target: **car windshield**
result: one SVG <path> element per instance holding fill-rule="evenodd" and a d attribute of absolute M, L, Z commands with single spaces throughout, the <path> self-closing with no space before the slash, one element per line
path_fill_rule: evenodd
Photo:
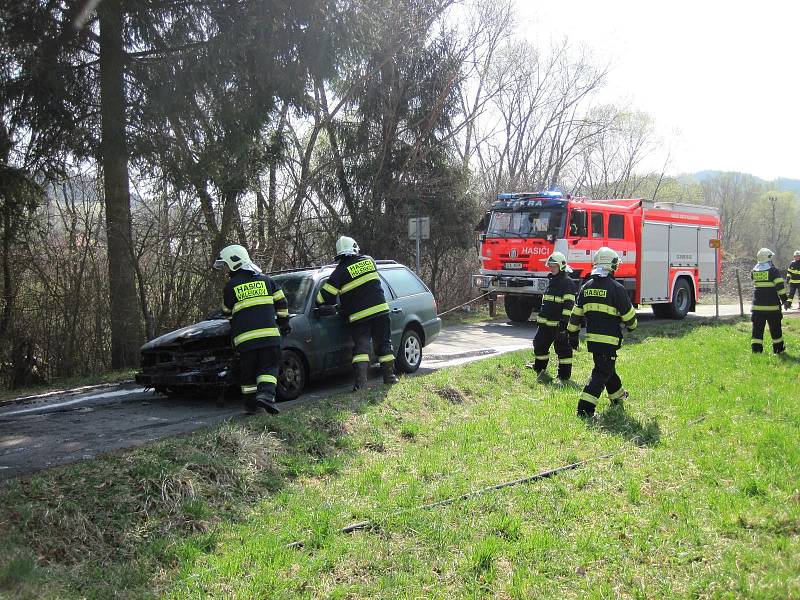
<path fill-rule="evenodd" d="M 486 233 L 487 237 L 522 237 L 526 238 L 555 239 L 563 235 L 564 209 L 534 209 L 532 210 L 508 211 L 492 211 L 489 226 Z"/>
<path fill-rule="evenodd" d="M 313 287 L 313 278 L 309 272 L 298 272 L 294 273 L 289 273 L 273 275 L 271 277 L 283 290 L 287 300 L 290 314 L 295 314 L 302 313 L 305 309 L 307 299 Z"/>

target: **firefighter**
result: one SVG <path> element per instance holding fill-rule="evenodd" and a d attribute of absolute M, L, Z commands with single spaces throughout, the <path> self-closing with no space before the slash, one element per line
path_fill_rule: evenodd
<path fill-rule="evenodd" d="M 578 348 L 578 333 L 585 323 L 587 348 L 593 355 L 594 366 L 589 380 L 581 393 L 576 414 L 584 419 L 592 417 L 603 390 L 607 391 L 612 406 L 621 406 L 627 394 L 616 371 L 617 351 L 622 342 L 621 323 L 630 331 L 637 327 L 636 314 L 625 288 L 613 278 L 619 263 L 619 255 L 609 247 L 600 247 L 593 257 L 593 268 L 589 278 L 579 291 L 567 327 L 572 347 Z"/>
<path fill-rule="evenodd" d="M 754 353 L 763 353 L 763 336 L 765 327 L 768 323 L 774 353 L 778 354 L 784 351 L 785 347 L 782 337 L 781 321 L 782 317 L 782 305 L 788 309 L 791 303 L 786 294 L 785 283 L 777 268 L 773 265 L 772 260 L 774 254 L 769 248 L 761 248 L 757 254 L 757 263 L 751 272 L 751 276 L 754 286 L 754 291 L 751 311 L 752 331 L 751 348 Z"/>
<path fill-rule="evenodd" d="M 249 415 L 263 409 L 276 415 L 279 411 L 275 401 L 275 397 L 281 352 L 281 336 L 290 333 L 288 305 L 284 292 L 269 276 L 262 274 L 260 269 L 252 262 L 245 248 L 239 245 L 230 245 L 222 249 L 214 265 L 214 269 L 227 269 L 229 277 L 223 292 L 223 313 L 230 316 L 232 341 L 239 355 L 241 378 L 240 385 L 246 409 Z"/>
<path fill-rule="evenodd" d="M 348 320 L 350 331 L 354 344 L 352 361 L 354 374 L 354 391 L 366 385 L 369 363 L 370 338 L 374 346 L 377 357 L 382 369 L 384 384 L 394 384 L 398 382 L 394 369 L 395 356 L 392 346 L 389 313 L 389 306 L 386 301 L 375 262 L 371 257 L 360 254 L 359 246 L 353 238 L 342 236 L 336 242 L 336 259 L 338 264 L 328 279 L 321 288 L 316 298 L 317 304 L 334 304 L 339 297 L 341 305 L 340 314 Z"/>
<path fill-rule="evenodd" d="M 560 252 L 555 252 L 547 258 L 546 265 L 550 270 L 548 287 L 542 299 L 542 304 L 537 319 L 538 329 L 533 341 L 534 351 L 534 369 L 537 373 L 537 381 L 544 383 L 552 380 L 546 371 L 549 360 L 549 352 L 551 345 L 555 345 L 555 351 L 558 358 L 558 378 L 562 384 L 571 379 L 573 353 L 566 329 L 574 303 L 577 284 L 568 274 L 573 271 L 568 265 L 565 255 Z"/>
<path fill-rule="evenodd" d="M 796 292 L 798 295 L 799 307 L 800 305 L 800 250 L 796 250 L 793 256 L 793 260 L 788 267 L 787 272 L 789 288 L 788 297 L 789 304 L 786 308 L 791 308 L 791 304 Z"/>

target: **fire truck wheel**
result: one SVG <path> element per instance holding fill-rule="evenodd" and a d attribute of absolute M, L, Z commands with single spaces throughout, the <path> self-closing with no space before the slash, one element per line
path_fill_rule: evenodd
<path fill-rule="evenodd" d="M 527 322 L 530 316 L 534 306 L 534 299 L 515 295 L 505 295 L 504 302 L 505 311 L 510 320 L 514 322 Z"/>
<path fill-rule="evenodd" d="M 692 290 L 687 280 L 681 277 L 676 282 L 674 288 L 671 302 L 664 305 L 665 309 L 665 314 L 668 318 L 675 319 L 683 319 L 687 315 L 692 303 Z"/>

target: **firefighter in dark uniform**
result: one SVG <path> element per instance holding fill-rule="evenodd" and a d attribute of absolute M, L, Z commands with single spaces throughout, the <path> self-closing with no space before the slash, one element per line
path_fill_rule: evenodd
<path fill-rule="evenodd" d="M 571 377 L 573 358 L 573 352 L 566 329 L 574 303 L 578 284 L 568 275 L 572 270 L 567 264 L 566 257 L 560 252 L 555 252 L 546 260 L 546 265 L 550 270 L 548 287 L 542 299 L 542 304 L 537 319 L 538 329 L 533 341 L 534 349 L 534 369 L 537 373 L 537 381 L 544 383 L 551 380 L 546 370 L 548 365 L 550 346 L 554 345 L 558 361 L 558 378 L 562 383 L 568 381 Z"/>
<path fill-rule="evenodd" d="M 593 356 L 594 366 L 589 380 L 580 396 L 577 411 L 578 417 L 591 418 L 604 388 L 607 392 L 612 405 L 621 405 L 627 394 L 616 371 L 617 351 L 622 342 L 621 323 L 631 332 L 637 325 L 636 314 L 626 290 L 613 276 L 619 264 L 619 257 L 615 251 L 607 247 L 602 247 L 595 253 L 591 276 L 579 290 L 567 329 L 570 334 L 570 341 L 573 348 L 578 348 L 578 333 L 585 322 L 587 349 Z"/>
<path fill-rule="evenodd" d="M 384 384 L 393 384 L 398 382 L 394 369 L 394 352 L 392 347 L 389 310 L 380 281 L 375 261 L 371 257 L 360 254 L 360 250 L 354 239 L 342 235 L 336 242 L 336 258 L 338 264 L 328 279 L 321 288 L 316 299 L 317 304 L 334 304 L 339 297 L 341 306 L 340 314 L 347 319 L 354 344 L 352 361 L 354 372 L 354 391 L 362 388 L 366 383 L 370 359 L 369 354 L 371 339 L 383 373 Z"/>
<path fill-rule="evenodd" d="M 754 353 L 763 353 L 763 337 L 765 327 L 768 323 L 774 353 L 778 354 L 784 351 L 785 347 L 782 337 L 781 323 L 782 319 L 782 305 L 788 309 L 791 303 L 787 297 L 784 280 L 777 268 L 773 265 L 772 260 L 774 253 L 765 247 L 757 252 L 757 263 L 751 272 L 751 276 L 754 286 L 754 292 L 751 310 L 752 331 L 751 348 Z"/>
<path fill-rule="evenodd" d="M 791 308 L 791 304 L 796 292 L 798 295 L 798 300 L 800 303 L 800 250 L 796 250 L 793 256 L 793 260 L 790 264 L 787 270 L 787 276 L 789 287 L 788 298 L 789 304 L 786 308 Z"/>
<path fill-rule="evenodd" d="M 274 414 L 279 412 L 275 400 L 275 395 L 281 355 L 281 336 L 290 333 L 288 305 L 283 291 L 269 276 L 262 274 L 260 269 L 251 261 L 245 248 L 239 245 L 230 245 L 223 249 L 214 264 L 214 268 L 228 270 L 229 278 L 223 293 L 223 314 L 230 315 L 232 341 L 239 355 L 241 376 L 241 390 L 247 412 L 251 414 L 263 409 Z"/>

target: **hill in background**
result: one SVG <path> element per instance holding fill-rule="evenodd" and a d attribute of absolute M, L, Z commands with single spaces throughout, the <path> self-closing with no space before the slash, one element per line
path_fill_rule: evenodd
<path fill-rule="evenodd" d="M 779 191 L 783 191 L 792 192 L 800 195 L 800 179 L 780 178 L 770 181 L 754 176 L 756 180 L 762 182 L 770 188 Z M 724 171 L 714 170 L 705 170 L 687 174 L 681 176 L 695 179 L 699 182 L 702 182 L 713 177 L 720 175 Z"/>

